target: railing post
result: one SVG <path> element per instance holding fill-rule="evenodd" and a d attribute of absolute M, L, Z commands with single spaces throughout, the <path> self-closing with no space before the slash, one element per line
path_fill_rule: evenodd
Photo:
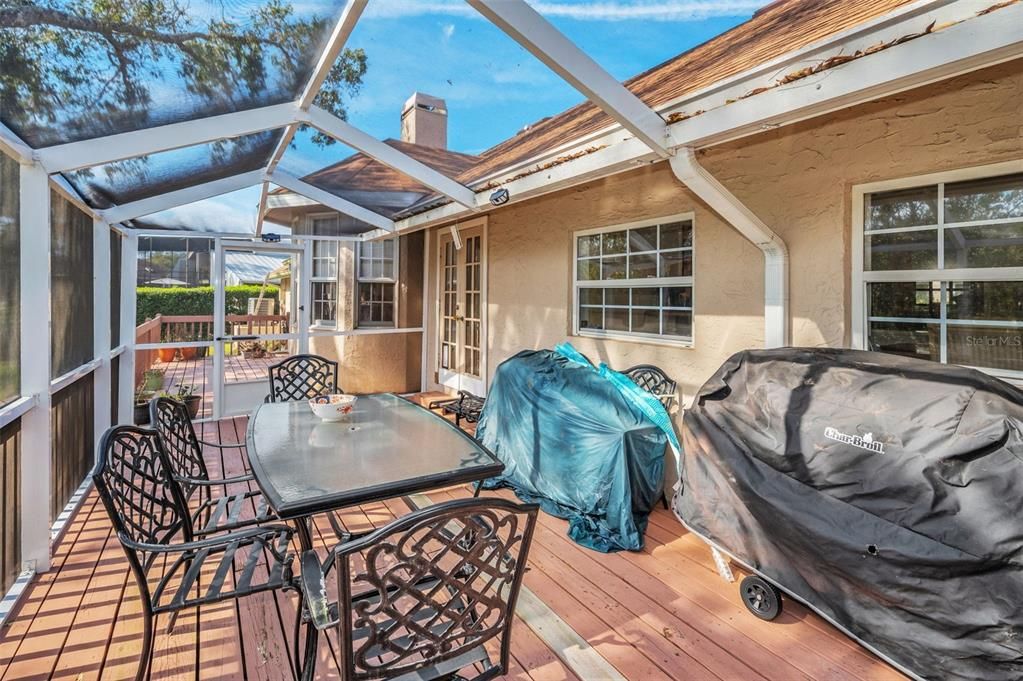
<path fill-rule="evenodd" d="M 50 382 L 51 378 L 50 277 L 50 242 L 51 238 L 49 177 L 39 164 L 22 165 L 20 175 L 20 299 L 21 339 L 20 350 L 21 394 L 36 397 L 36 405 L 21 417 L 22 456 L 21 475 L 22 514 L 21 555 L 26 569 L 44 572 L 50 568 L 50 547 L 51 451 L 52 443 Z"/>
<path fill-rule="evenodd" d="M 97 446 L 101 435 L 111 424 L 111 329 L 110 288 L 111 284 L 110 233 L 109 225 L 99 219 L 95 219 L 93 229 L 93 266 L 94 356 L 101 362 L 94 372 L 94 430 Z"/>
<path fill-rule="evenodd" d="M 135 346 L 136 342 L 136 294 L 138 239 L 137 235 L 130 233 L 123 238 L 121 264 L 121 286 L 120 337 L 126 348 L 119 361 L 118 418 L 119 424 L 132 424 L 134 419 L 135 366 L 136 360 Z"/>

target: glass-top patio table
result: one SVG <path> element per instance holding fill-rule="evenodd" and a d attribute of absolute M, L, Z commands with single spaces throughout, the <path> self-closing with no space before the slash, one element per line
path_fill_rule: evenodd
<path fill-rule="evenodd" d="M 390 393 L 360 396 L 346 422 L 326 423 L 313 414 L 306 401 L 262 404 L 250 417 L 247 434 L 247 452 L 253 475 L 269 506 L 283 519 L 294 519 L 303 552 L 312 548 L 310 529 L 304 518 L 322 512 L 483 479 L 501 474 L 504 467 L 492 454 L 454 424 L 420 406 Z M 302 676 L 310 678 L 316 655 L 316 629 L 308 625 Z"/>

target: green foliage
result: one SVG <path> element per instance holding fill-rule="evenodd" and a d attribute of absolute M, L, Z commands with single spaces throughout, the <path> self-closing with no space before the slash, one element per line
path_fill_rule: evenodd
<path fill-rule="evenodd" d="M 159 315 L 212 315 L 214 308 L 214 295 L 212 286 L 172 288 L 142 287 L 137 288 L 136 325 L 140 324 Z M 262 286 L 257 285 L 242 285 L 225 287 L 226 305 L 226 314 L 247 314 L 248 298 L 258 298 Z M 277 286 L 267 285 L 264 292 L 264 299 L 277 299 L 279 291 Z"/>

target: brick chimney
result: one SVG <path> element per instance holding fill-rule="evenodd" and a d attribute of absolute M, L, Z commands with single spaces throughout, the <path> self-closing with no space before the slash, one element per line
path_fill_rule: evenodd
<path fill-rule="evenodd" d="M 447 149 L 447 112 L 445 100 L 417 92 L 415 92 L 404 104 L 401 115 L 401 140 L 415 144 L 443 149 Z"/>

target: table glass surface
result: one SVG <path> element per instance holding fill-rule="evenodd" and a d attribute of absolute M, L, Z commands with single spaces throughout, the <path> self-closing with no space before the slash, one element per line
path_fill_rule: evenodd
<path fill-rule="evenodd" d="M 249 419 L 247 454 L 256 480 L 271 507 L 282 516 L 290 517 L 481 479 L 499 474 L 504 467 L 493 455 L 453 424 L 417 405 L 391 394 L 360 395 L 349 418 L 343 422 L 325 423 L 313 414 L 306 401 L 262 404 Z"/>

